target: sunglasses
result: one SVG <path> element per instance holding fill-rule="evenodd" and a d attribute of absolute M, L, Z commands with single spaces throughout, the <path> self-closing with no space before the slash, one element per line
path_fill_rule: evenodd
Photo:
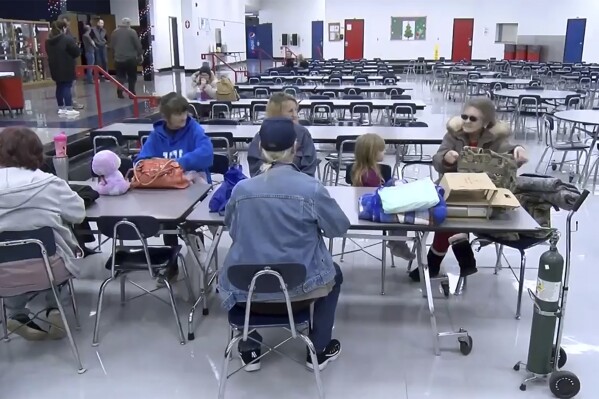
<path fill-rule="evenodd" d="M 464 114 L 461 115 L 462 120 L 467 121 L 469 120 L 471 122 L 477 122 L 478 120 L 479 119 L 475 116 L 468 115 Z"/>

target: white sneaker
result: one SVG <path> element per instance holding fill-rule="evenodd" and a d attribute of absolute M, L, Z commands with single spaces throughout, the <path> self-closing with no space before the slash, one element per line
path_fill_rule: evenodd
<path fill-rule="evenodd" d="M 59 109 L 58 112 L 59 115 L 63 115 L 66 114 L 67 110 L 65 109 Z"/>
<path fill-rule="evenodd" d="M 76 117 L 80 115 L 80 112 L 76 110 L 67 110 L 65 113 L 66 116 L 71 117 Z"/>

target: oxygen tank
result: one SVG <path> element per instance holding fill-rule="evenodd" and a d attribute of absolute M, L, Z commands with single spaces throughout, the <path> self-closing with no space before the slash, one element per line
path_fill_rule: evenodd
<path fill-rule="evenodd" d="M 550 240 L 550 248 L 540 256 L 536 292 L 536 305 L 534 309 L 528 355 L 527 370 L 533 373 L 543 375 L 550 374 L 553 370 L 553 362 L 554 341 L 557 318 L 555 314 L 558 310 L 564 266 L 564 259 L 557 249 L 558 236 L 556 233 Z"/>

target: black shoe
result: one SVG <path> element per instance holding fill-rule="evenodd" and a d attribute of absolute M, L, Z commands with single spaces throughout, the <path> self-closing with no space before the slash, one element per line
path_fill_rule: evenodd
<path fill-rule="evenodd" d="M 339 356 L 341 352 L 341 345 L 339 341 L 333 338 L 322 353 L 316 355 L 319 370 L 321 371 L 325 369 L 329 362 L 336 360 Z M 306 365 L 310 370 L 314 370 L 314 365 L 312 364 L 312 360 L 308 349 Z"/>
<path fill-rule="evenodd" d="M 460 268 L 460 277 L 466 277 L 470 275 L 474 274 L 478 271 L 476 265 L 476 260 L 472 248 L 470 244 L 467 240 L 457 242 L 452 245 L 452 249 L 457 260 Z"/>
<path fill-rule="evenodd" d="M 48 333 L 33 321 L 26 315 L 22 314 L 18 314 L 11 318 L 7 322 L 7 328 L 10 332 L 14 332 L 27 340 L 33 341 L 37 341 L 44 340 L 48 337 Z"/>
<path fill-rule="evenodd" d="M 123 92 L 117 92 L 117 96 L 119 99 L 123 99 L 125 98 L 123 94 Z"/>
<path fill-rule="evenodd" d="M 444 257 L 445 256 L 434 254 L 430 249 L 427 254 L 427 263 L 429 270 L 429 274 L 431 278 L 437 277 L 440 272 L 441 263 Z M 418 268 L 416 268 L 409 273 L 409 277 L 415 282 L 420 282 L 420 273 Z"/>
<path fill-rule="evenodd" d="M 260 370 L 261 366 L 260 360 L 253 361 L 261 356 L 261 349 L 254 349 L 254 350 L 239 352 L 239 355 L 241 360 L 242 366 L 244 366 L 245 371 L 250 372 L 256 371 Z"/>

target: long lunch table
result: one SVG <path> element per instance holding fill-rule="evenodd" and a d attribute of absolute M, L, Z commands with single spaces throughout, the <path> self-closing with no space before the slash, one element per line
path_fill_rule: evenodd
<path fill-rule="evenodd" d="M 455 76 L 468 77 L 470 73 L 471 74 L 477 74 L 481 76 L 482 77 L 492 77 L 498 74 L 501 75 L 501 73 L 499 72 L 487 71 L 479 71 L 473 70 L 471 71 L 452 71 L 448 73 L 451 75 Z"/>
<path fill-rule="evenodd" d="M 352 81 L 356 79 L 356 75 L 330 75 L 313 75 L 305 76 L 285 75 L 265 76 L 261 76 L 259 80 L 268 81 L 273 81 L 279 78 L 283 80 L 292 81 L 301 78 L 305 80 L 318 81 L 322 81 L 330 79 L 331 77 L 335 78 L 339 78 L 346 81 Z M 369 75 L 364 77 L 365 78 L 370 81 L 383 81 L 386 77 L 378 75 Z M 395 79 L 398 81 L 401 80 L 401 76 L 395 75 Z"/>
<path fill-rule="evenodd" d="M 307 128 L 311 134 L 312 138 L 315 143 L 335 143 L 338 135 L 353 135 L 358 136 L 367 133 L 376 133 L 382 137 L 386 143 L 393 144 L 433 144 L 437 145 L 441 143 L 445 131 L 443 128 L 425 127 L 402 127 L 380 126 L 308 126 Z M 235 141 L 242 142 L 246 142 L 252 139 L 260 129 L 260 125 L 202 125 L 205 131 L 208 133 L 231 132 Z M 141 124 L 115 123 L 95 131 L 113 132 L 117 131 L 121 133 L 125 139 L 134 140 L 138 140 L 140 131 L 151 132 L 153 128 L 152 124 Z"/>
<path fill-rule="evenodd" d="M 484 86 L 488 86 L 495 83 L 499 83 L 506 84 L 508 88 L 526 86 L 530 85 L 532 81 L 531 79 L 517 79 L 495 78 L 482 78 L 478 79 L 470 79 L 470 83 L 476 84 Z"/>
<path fill-rule="evenodd" d="M 297 85 L 299 86 L 291 85 L 268 85 L 268 86 L 256 84 L 238 84 L 236 87 L 238 91 L 252 91 L 257 88 L 267 88 L 272 91 L 282 91 L 288 88 L 292 87 L 304 92 L 323 92 L 325 91 L 340 92 L 351 89 L 355 89 L 364 92 L 384 92 L 391 89 L 408 90 L 414 90 L 414 85 L 410 83 L 402 83 L 397 85 L 370 85 L 366 86 L 356 85 L 332 85 L 330 86 L 317 84 Z"/>
<path fill-rule="evenodd" d="M 331 197 L 335 199 L 350 221 L 350 231 L 346 234 L 346 238 L 354 238 L 393 241 L 405 240 L 405 237 L 397 237 L 384 234 L 396 230 L 414 231 L 416 235 L 417 261 L 423 271 L 422 288 L 426 298 L 429 310 L 434 352 L 436 356 L 440 354 L 440 337 L 457 337 L 460 342 L 467 341 L 471 338 L 463 327 L 456 331 L 440 332 L 437 325 L 431 280 L 426 262 L 426 242 L 429 233 L 440 231 L 462 233 L 476 233 L 489 234 L 509 232 L 528 233 L 537 231 L 540 227 L 532 217 L 522 208 L 506 212 L 491 220 L 483 219 L 448 219 L 442 225 L 436 226 L 408 225 L 396 223 L 376 223 L 358 219 L 358 199 L 363 194 L 373 192 L 373 188 L 359 188 L 335 186 L 327 188 Z M 208 252 L 208 256 L 213 256 L 224 229 L 224 217 L 216 213 L 210 213 L 208 207 L 209 197 L 195 208 L 187 218 L 187 223 L 192 230 L 202 226 L 213 226 L 217 228 L 214 239 Z M 207 299 L 205 295 L 197 299 L 189 314 L 188 336 L 193 340 L 194 332 L 193 318 L 196 309 L 201 302 L 207 310 Z M 205 274 L 203 283 L 205 288 L 204 293 L 208 292 L 207 288 L 215 280 L 217 271 L 211 274 Z M 518 303 L 520 303 L 523 290 L 523 280 L 524 268 L 520 273 Z M 383 251 L 382 267 L 381 272 L 384 281 L 386 256 Z M 212 258 L 207 258 L 205 264 L 210 264 Z M 329 243 L 332 252 L 332 238 Z"/>

